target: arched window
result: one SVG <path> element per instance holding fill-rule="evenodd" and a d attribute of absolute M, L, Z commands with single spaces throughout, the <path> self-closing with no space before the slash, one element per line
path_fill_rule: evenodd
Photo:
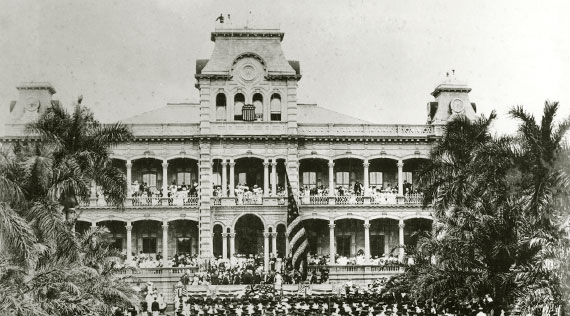
<path fill-rule="evenodd" d="M 270 104 L 271 108 L 270 112 L 271 116 L 271 121 L 281 121 L 281 98 L 279 94 L 275 93 L 271 95 L 271 100 Z"/>
<path fill-rule="evenodd" d="M 238 121 L 242 121 L 243 120 L 242 111 L 242 107 L 244 106 L 245 102 L 245 98 L 243 94 L 239 93 L 234 96 L 234 120 Z"/>
<path fill-rule="evenodd" d="M 256 121 L 262 121 L 263 119 L 263 97 L 260 93 L 256 93 L 253 97 L 253 104 L 255 108 L 255 113 Z"/>
<path fill-rule="evenodd" d="M 225 121 L 226 119 L 226 97 L 224 93 L 218 93 L 216 97 L 216 120 L 219 121 Z"/>

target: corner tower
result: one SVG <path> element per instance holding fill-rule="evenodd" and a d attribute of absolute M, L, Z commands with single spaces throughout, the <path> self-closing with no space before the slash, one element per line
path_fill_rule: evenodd
<path fill-rule="evenodd" d="M 435 98 L 436 102 L 429 102 L 427 106 L 428 118 L 428 124 L 444 124 L 458 115 L 463 115 L 470 119 L 474 119 L 476 114 L 476 104 L 470 102 L 468 94 L 472 89 L 465 83 L 456 79 L 454 72 L 450 75 L 448 72 L 446 79 L 437 86 L 431 94 Z"/>
<path fill-rule="evenodd" d="M 11 124 L 24 124 L 33 121 L 43 112 L 55 102 L 52 97 L 56 92 L 50 83 L 44 82 L 25 82 L 16 87 L 19 92 L 19 96 L 17 101 L 12 101 L 10 105 L 10 115 L 9 120 Z"/>

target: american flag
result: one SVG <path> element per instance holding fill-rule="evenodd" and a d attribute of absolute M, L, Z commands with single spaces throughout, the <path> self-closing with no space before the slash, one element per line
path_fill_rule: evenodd
<path fill-rule="evenodd" d="M 301 272 L 302 278 L 304 280 L 306 279 L 307 271 L 307 254 L 309 250 L 309 245 L 303 221 L 301 219 L 297 202 L 294 197 L 288 176 L 287 177 L 288 202 L 287 225 L 287 234 L 292 256 L 292 261 L 293 267 Z"/>
<path fill-rule="evenodd" d="M 256 117 L 255 110 L 255 106 L 251 104 L 247 104 L 242 107 L 242 117 L 243 121 L 254 121 Z"/>

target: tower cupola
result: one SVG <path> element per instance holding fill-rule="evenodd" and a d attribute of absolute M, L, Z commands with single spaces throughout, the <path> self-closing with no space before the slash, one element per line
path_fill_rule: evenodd
<path fill-rule="evenodd" d="M 472 120 L 476 114 L 476 104 L 470 102 L 468 93 L 472 90 L 466 83 L 459 80 L 455 77 L 455 71 L 453 70 L 451 74 L 448 72 L 446 78 L 439 84 L 435 88 L 431 94 L 435 98 L 435 102 L 429 102 L 427 106 L 428 118 L 428 124 L 444 124 L 448 121 L 459 115 L 463 115 Z"/>

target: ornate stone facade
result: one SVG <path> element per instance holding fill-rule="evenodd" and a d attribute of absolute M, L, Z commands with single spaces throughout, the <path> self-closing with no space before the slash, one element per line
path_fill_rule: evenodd
<path fill-rule="evenodd" d="M 413 220 L 430 221 L 430 211 L 420 207 L 421 197 L 415 193 L 418 169 L 429 156 L 430 149 L 443 133 L 445 121 L 456 114 L 475 115 L 475 105 L 468 100 L 469 87 L 449 77 L 432 92 L 437 101 L 428 103 L 428 123 L 423 125 L 375 124 L 338 113 L 316 105 L 297 103 L 297 88 L 301 75 L 299 62 L 286 60 L 281 47 L 284 34 L 277 30 L 222 29 L 214 31 L 211 38 L 215 45 L 211 58 L 196 62 L 196 87 L 201 92 L 198 104 L 169 104 L 165 107 L 127 119 L 136 140 L 119 146 L 112 151 L 118 167 L 123 169 L 131 189 L 126 207 L 122 210 L 107 207 L 103 196 L 94 189 L 91 202 L 81 206 L 80 226 L 114 222 L 120 224 L 111 229 L 120 247 L 131 253 L 161 252 L 164 257 L 185 251 L 205 258 L 214 255 L 229 256 L 247 248 L 244 243 L 256 243 L 260 252 L 283 256 L 288 252 L 285 233 L 287 207 L 286 176 L 298 201 L 302 217 L 307 220 L 313 253 L 354 255 L 362 248 L 366 258 L 394 252 L 402 259 L 405 239 L 422 224 Z M 10 106 L 13 114 L 3 142 L 17 141 L 23 137 L 23 126 L 52 102 L 51 96 L 55 91 L 48 83 L 19 86 L 22 96 Z M 195 185 L 198 192 L 179 197 L 178 189 Z M 241 194 L 244 184 L 257 187 L 258 194 Z M 145 182 L 154 194 L 139 195 L 139 185 Z"/>

